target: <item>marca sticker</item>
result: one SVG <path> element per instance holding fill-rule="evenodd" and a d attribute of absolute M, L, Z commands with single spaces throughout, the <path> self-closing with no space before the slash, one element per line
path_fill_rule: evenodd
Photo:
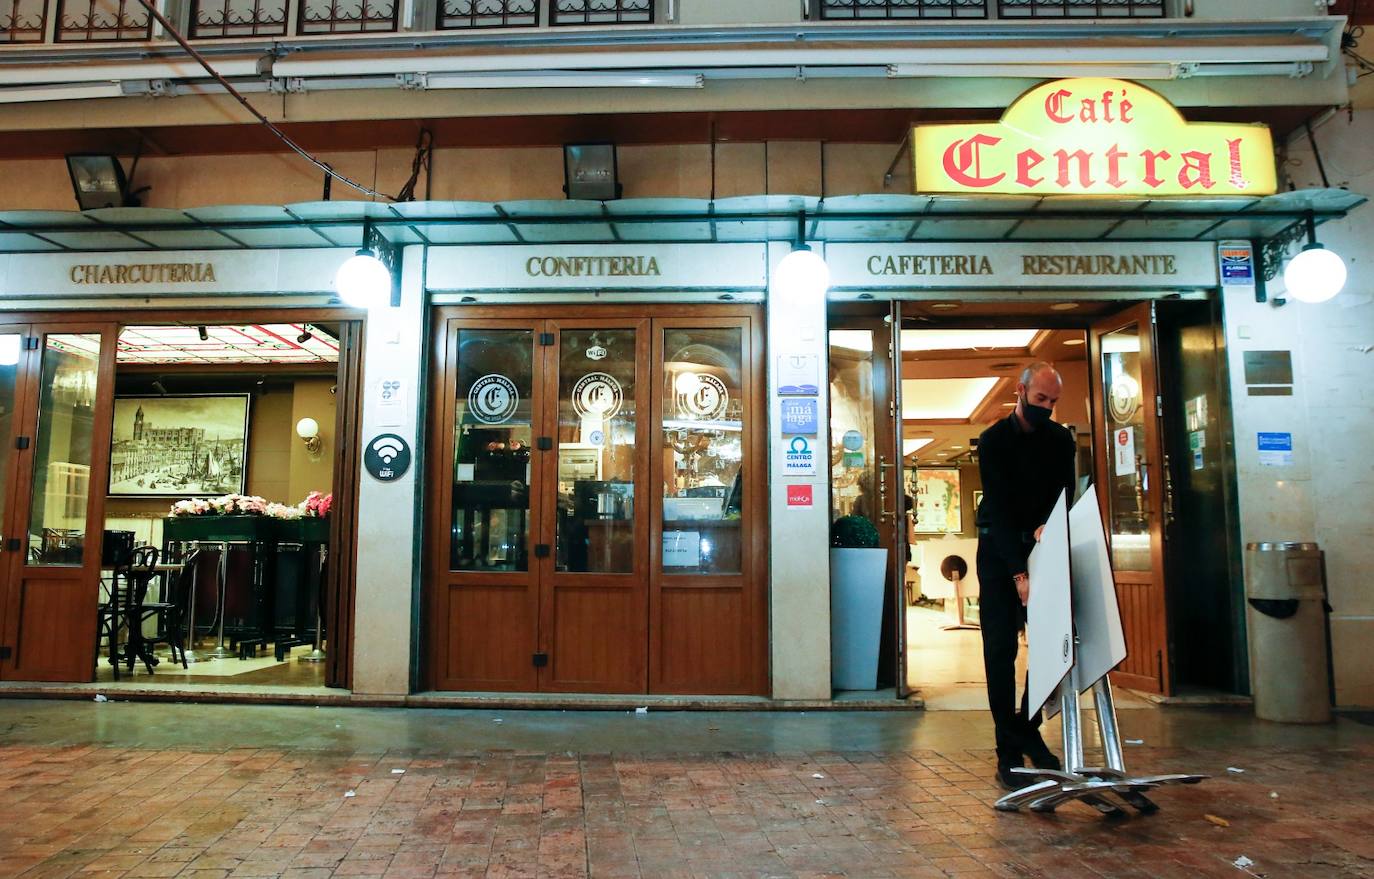
<path fill-rule="evenodd" d="M 792 509 L 807 509 L 813 507 L 814 494 L 812 485 L 806 484 L 790 485 L 786 486 L 787 508 Z"/>

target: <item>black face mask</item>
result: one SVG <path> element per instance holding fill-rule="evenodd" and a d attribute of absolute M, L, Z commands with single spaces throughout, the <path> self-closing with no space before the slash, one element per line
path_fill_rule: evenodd
<path fill-rule="evenodd" d="M 1034 427 L 1038 427 L 1050 422 L 1054 409 L 1037 406 L 1029 403 L 1028 399 L 1023 396 L 1022 401 L 1023 417 Z"/>

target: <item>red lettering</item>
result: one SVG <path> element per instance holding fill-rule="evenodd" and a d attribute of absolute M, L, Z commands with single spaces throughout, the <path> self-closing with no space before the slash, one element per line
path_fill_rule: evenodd
<path fill-rule="evenodd" d="M 1071 185 L 1070 174 L 1070 161 L 1075 160 L 1078 165 L 1079 186 L 1084 189 L 1092 188 L 1093 182 L 1091 178 L 1090 167 L 1092 153 L 1082 150 L 1078 150 L 1071 153 L 1065 150 L 1059 150 L 1054 153 L 1058 161 L 1058 176 L 1057 183 L 1062 188 L 1067 188 Z"/>
<path fill-rule="evenodd" d="M 1112 102 L 1114 92 L 1110 91 L 1104 92 L 1102 100 L 1104 119 L 1105 122 L 1110 124 L 1114 121 L 1112 117 Z"/>
<path fill-rule="evenodd" d="M 1085 123 L 1097 123 L 1098 121 L 1096 110 L 1096 103 L 1090 99 L 1083 100 L 1079 116 L 1080 120 Z"/>
<path fill-rule="evenodd" d="M 1236 139 L 1227 141 L 1230 164 L 1230 184 L 1235 188 L 1242 191 L 1248 188 L 1250 184 L 1243 174 L 1242 159 L 1242 139 Z"/>
<path fill-rule="evenodd" d="M 1178 179 L 1181 186 L 1186 189 L 1192 189 L 1199 185 L 1206 189 L 1211 189 L 1216 185 L 1211 175 L 1211 154 L 1198 151 L 1188 151 L 1181 154 L 1181 158 L 1184 163 L 1178 174 Z"/>
<path fill-rule="evenodd" d="M 1064 99 L 1072 97 L 1072 93 L 1064 88 L 1052 93 L 1047 97 L 1045 107 L 1046 114 L 1051 121 L 1060 124 L 1067 124 L 1073 121 L 1073 116 L 1064 114 Z"/>
<path fill-rule="evenodd" d="M 1028 188 L 1032 188 L 1044 182 L 1044 177 L 1030 177 L 1031 171 L 1044 161 L 1044 156 L 1032 149 L 1028 149 L 1018 154 L 1018 170 L 1017 183 Z"/>
<path fill-rule="evenodd" d="M 1113 144 L 1108 150 L 1106 154 L 1108 165 L 1108 174 L 1107 183 L 1114 188 L 1120 188 L 1124 186 L 1126 181 L 1120 175 L 1120 160 L 1128 156 L 1127 152 L 1120 149 L 1118 144 Z"/>
<path fill-rule="evenodd" d="M 1170 160 L 1173 156 L 1167 151 L 1162 151 L 1143 150 L 1142 155 L 1145 165 L 1144 182 L 1152 188 L 1158 188 L 1166 182 L 1157 174 L 1157 162 Z"/>
<path fill-rule="evenodd" d="M 1006 177 L 1005 173 L 986 178 L 981 176 L 981 161 L 980 148 L 985 147 L 991 148 L 1002 142 L 1002 138 L 981 134 L 968 139 L 956 141 L 950 145 L 944 153 L 943 166 L 946 174 L 956 183 L 973 188 L 986 188 L 996 184 Z"/>
<path fill-rule="evenodd" d="M 1120 118 L 1121 122 L 1128 125 L 1134 121 L 1130 115 L 1134 105 L 1126 98 L 1126 90 L 1122 90 L 1122 99 L 1119 104 Z"/>

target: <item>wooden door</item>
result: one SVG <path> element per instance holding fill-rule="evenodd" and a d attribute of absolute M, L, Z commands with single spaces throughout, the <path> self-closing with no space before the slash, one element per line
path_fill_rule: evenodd
<path fill-rule="evenodd" d="M 766 430 L 758 400 L 762 392 L 762 331 L 759 318 L 748 313 L 717 317 L 703 309 L 702 316 L 661 318 L 653 321 L 652 386 L 653 432 L 647 443 L 653 450 L 651 466 L 650 581 L 650 690 L 656 693 L 763 694 L 767 688 L 767 640 L 765 506 Z"/>
<path fill-rule="evenodd" d="M 0 679 L 35 681 L 89 681 L 94 672 L 103 511 L 108 475 L 115 338 L 112 326 L 74 325 L 38 325 L 2 333 L 8 354 L 0 362 L 12 359 L 14 336 L 23 338 L 11 376 L 4 382 L 13 408 L 7 435 L 0 438 L 10 445 L 3 463 L 5 497 L 0 580 Z"/>
<path fill-rule="evenodd" d="M 647 319 L 607 318 L 548 320 L 542 328 L 544 373 L 549 376 L 541 415 L 553 448 L 539 454 L 542 471 L 539 490 L 544 493 L 540 545 L 550 548 L 539 560 L 540 588 L 540 690 L 563 692 L 644 692 L 647 686 L 648 560 L 650 441 L 650 323 Z"/>
<path fill-rule="evenodd" d="M 1112 676 L 1120 685 L 1167 696 L 1172 692 L 1164 567 L 1163 496 L 1166 488 L 1155 345 L 1154 303 L 1143 303 L 1097 323 L 1090 334 L 1094 424 L 1097 434 L 1097 488 L 1104 513 L 1128 655 Z"/>
<path fill-rule="evenodd" d="M 542 427 L 545 372 L 539 367 L 541 320 L 449 320 L 435 336 L 446 368 L 438 375 L 430 470 L 437 508 L 431 511 L 431 545 L 432 679 L 439 690 L 533 691 L 539 679 L 533 656 L 538 652 L 539 568 L 535 554 L 543 506 L 541 468 L 532 465 L 532 446 Z"/>

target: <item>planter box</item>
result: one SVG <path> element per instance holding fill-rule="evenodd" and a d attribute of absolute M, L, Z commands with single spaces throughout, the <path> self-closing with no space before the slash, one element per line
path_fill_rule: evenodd
<path fill-rule="evenodd" d="M 262 516 L 246 515 L 206 515 L 202 516 L 173 516 L 166 519 L 164 525 L 164 538 L 169 541 L 264 540 L 272 536 L 268 526 L 271 521 Z"/>
<path fill-rule="evenodd" d="M 295 520 L 271 520 L 272 525 L 271 530 L 276 540 L 297 543 L 327 543 L 329 539 L 330 522 L 328 518 L 305 517 Z"/>
<path fill-rule="evenodd" d="M 877 685 L 878 664 L 887 569 L 887 550 L 882 548 L 836 548 L 830 551 L 832 685 L 835 690 L 875 690 Z"/>

